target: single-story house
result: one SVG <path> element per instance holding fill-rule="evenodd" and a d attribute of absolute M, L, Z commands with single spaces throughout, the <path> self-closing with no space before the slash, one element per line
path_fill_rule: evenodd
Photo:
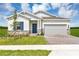
<path fill-rule="evenodd" d="M 34 35 L 39 34 L 44 34 L 45 36 L 60 35 L 67 35 L 70 27 L 69 28 L 70 23 L 70 19 L 68 18 L 59 17 L 51 14 L 45 11 L 38 11 L 34 13 L 29 12 L 25 12 L 21 11 L 23 12 L 17 13 L 17 20 L 16 18 L 17 23 L 18 23 L 16 27 L 18 29 L 14 30 L 13 26 L 14 28 L 13 24 L 13 20 L 12 16 L 7 17 L 8 21 L 8 30 L 9 34 L 11 34 L 16 31 L 17 34 L 36 34 Z"/>

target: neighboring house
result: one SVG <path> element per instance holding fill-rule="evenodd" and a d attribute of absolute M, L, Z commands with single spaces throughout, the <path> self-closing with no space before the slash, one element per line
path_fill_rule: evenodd
<path fill-rule="evenodd" d="M 16 28 L 18 29 L 16 30 L 14 30 L 13 27 L 14 27 L 13 24 L 13 20 L 12 16 L 10 16 L 6 19 L 8 19 L 8 32 L 11 34 L 16 31 L 16 33 L 21 34 L 43 34 L 43 32 L 45 36 L 59 35 L 67 35 L 68 33 L 68 31 L 70 23 L 70 19 L 68 18 L 64 18 L 55 16 L 45 11 L 38 11 L 34 13 L 27 12 L 23 12 L 23 11 L 17 14 L 18 15 L 16 20 L 17 22 L 18 23 Z"/>

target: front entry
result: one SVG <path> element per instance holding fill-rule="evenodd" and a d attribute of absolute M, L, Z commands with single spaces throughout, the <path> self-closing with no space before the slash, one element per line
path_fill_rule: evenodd
<path fill-rule="evenodd" d="M 37 24 L 35 23 L 33 24 L 32 25 L 32 33 L 37 33 Z"/>

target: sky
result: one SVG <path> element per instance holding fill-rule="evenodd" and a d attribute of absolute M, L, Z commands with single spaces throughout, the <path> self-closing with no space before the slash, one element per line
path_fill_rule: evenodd
<path fill-rule="evenodd" d="M 74 26 L 72 27 L 76 26 L 74 27 L 79 27 L 79 3 L 0 3 L 0 26 L 7 26 L 7 21 L 6 17 L 12 15 L 14 10 L 15 10 L 16 8 L 17 12 L 25 11 L 23 12 L 28 11 L 32 13 L 36 12 L 40 10 L 46 11 L 52 14 L 53 15 L 54 15 L 66 18 L 70 18 L 71 19 L 70 26 Z"/>

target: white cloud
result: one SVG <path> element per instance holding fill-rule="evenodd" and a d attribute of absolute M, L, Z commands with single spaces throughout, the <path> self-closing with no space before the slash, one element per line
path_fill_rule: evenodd
<path fill-rule="evenodd" d="M 38 10 L 44 10 L 42 11 L 47 10 L 46 6 L 48 5 L 44 3 L 38 6 Z"/>
<path fill-rule="evenodd" d="M 49 9 L 49 4 L 43 3 L 41 5 L 35 4 L 32 6 L 32 11 L 33 13 L 39 11 L 39 10 L 46 11 Z"/>
<path fill-rule="evenodd" d="M 53 9 L 58 8 L 62 5 L 59 3 L 51 3 L 51 5 Z"/>
<path fill-rule="evenodd" d="M 28 3 L 22 3 L 21 6 L 22 11 L 27 12 L 25 11 L 30 11 L 30 8 Z"/>
<path fill-rule="evenodd" d="M 64 7 L 61 7 L 58 12 L 59 16 L 69 18 L 72 16 L 73 16 L 74 10 L 68 10 Z"/>
<path fill-rule="evenodd" d="M 6 3 L 5 6 L 6 9 L 12 12 L 13 11 L 16 9 L 10 5 L 12 4 L 9 3 Z"/>
<path fill-rule="evenodd" d="M 51 3 L 52 8 L 54 9 L 58 8 L 58 15 L 62 17 L 70 18 L 74 16 L 79 12 L 70 8 L 74 5 L 69 5 L 69 3 Z"/>
<path fill-rule="evenodd" d="M 38 4 L 34 4 L 32 7 L 32 11 L 33 13 L 38 11 L 38 7 L 39 5 Z"/>
<path fill-rule="evenodd" d="M 69 3 L 51 3 L 52 8 L 54 9 L 62 7 L 65 7 L 69 5 Z"/>
<path fill-rule="evenodd" d="M 60 7 L 58 12 L 59 16 L 63 17 L 70 18 L 74 16 L 79 12 L 77 11 L 72 9 L 68 9 L 65 7 Z"/>

